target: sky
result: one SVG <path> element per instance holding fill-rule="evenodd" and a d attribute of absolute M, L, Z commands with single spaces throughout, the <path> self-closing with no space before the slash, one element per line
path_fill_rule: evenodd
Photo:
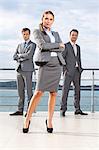
<path fill-rule="evenodd" d="M 52 10 L 55 15 L 55 20 L 52 29 L 59 32 L 61 38 L 64 43 L 68 42 L 69 38 L 69 33 L 71 29 L 75 28 L 79 30 L 79 36 L 77 42 L 78 46 L 79 44 L 81 48 L 81 52 L 82 64 L 83 68 L 99 68 L 99 1 L 97 0 L 82 0 L 84 1 L 78 0 L 49 0 L 51 1 L 45 0 L 0 0 L 0 68 L 15 68 L 16 63 L 13 60 L 13 55 L 15 51 L 18 44 L 23 41 L 21 33 L 21 29 L 24 27 L 27 27 L 31 29 L 31 33 L 32 33 L 35 28 L 38 28 L 39 23 L 41 22 L 41 18 L 44 11 L 47 10 Z M 31 34 L 31 38 L 34 42 L 33 35 L 34 34 Z"/>

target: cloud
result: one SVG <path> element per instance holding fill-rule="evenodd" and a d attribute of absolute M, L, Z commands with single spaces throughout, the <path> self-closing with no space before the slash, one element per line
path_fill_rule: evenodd
<path fill-rule="evenodd" d="M 99 17 L 98 19 L 99 13 L 99 2 L 96 0 L 86 0 L 88 1 L 83 0 L 81 3 L 81 0 L 51 0 L 50 1 L 46 0 L 16 0 L 11 0 L 7 1 L 5 0 L 1 0 L 0 3 L 0 20 L 1 18 L 0 25 L 0 52 L 1 52 L 5 51 L 5 55 L 8 51 L 11 52 L 11 56 L 16 48 L 18 43 L 22 41 L 21 29 L 24 27 L 29 27 L 33 32 L 34 28 L 38 28 L 38 24 L 40 23 L 42 14 L 45 10 L 49 10 L 51 9 L 55 14 L 55 22 L 53 26 L 53 29 L 57 30 L 59 32 L 63 42 L 67 42 L 69 39 L 69 33 L 72 28 L 76 28 L 80 31 L 79 35 L 78 42 L 81 46 L 82 62 L 85 67 L 90 66 L 95 66 L 99 67 L 99 58 L 98 60 L 99 52 L 99 41 L 98 43 L 99 37 Z M 31 33 L 31 38 L 33 41 L 33 36 Z M 7 59 L 6 58 L 4 54 L 4 59 Z M 11 57 L 9 57 L 8 62 L 10 58 Z"/>

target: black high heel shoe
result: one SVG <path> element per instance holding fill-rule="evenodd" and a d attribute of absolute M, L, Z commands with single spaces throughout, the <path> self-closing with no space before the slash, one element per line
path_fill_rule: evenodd
<path fill-rule="evenodd" d="M 29 120 L 28 128 L 23 128 L 23 133 L 28 133 L 30 124 L 30 122 Z"/>
<path fill-rule="evenodd" d="M 53 131 L 53 128 L 48 128 L 47 123 L 47 118 L 45 122 L 46 124 L 47 132 L 50 133 L 54 132 Z"/>

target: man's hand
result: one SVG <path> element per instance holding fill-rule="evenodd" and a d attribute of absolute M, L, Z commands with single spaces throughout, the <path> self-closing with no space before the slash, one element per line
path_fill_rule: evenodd
<path fill-rule="evenodd" d="M 17 54 L 20 59 L 21 55 L 22 54 Z"/>

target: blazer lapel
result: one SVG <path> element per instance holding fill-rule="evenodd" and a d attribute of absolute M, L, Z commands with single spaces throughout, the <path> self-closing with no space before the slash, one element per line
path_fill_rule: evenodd
<path fill-rule="evenodd" d="M 29 41 L 26 47 L 27 48 L 31 43 L 31 41 Z"/>
<path fill-rule="evenodd" d="M 24 43 L 23 42 L 20 46 L 20 53 L 24 53 L 25 49 L 24 47 Z"/>
<path fill-rule="evenodd" d="M 55 40 L 55 42 L 57 42 L 56 39 L 55 31 L 54 33 L 52 30 L 52 35 L 54 36 Z"/>
<path fill-rule="evenodd" d="M 79 53 L 78 54 L 78 50 L 79 52 L 78 47 L 76 43 L 77 51 L 77 56 L 80 56 L 78 55 Z"/>
<path fill-rule="evenodd" d="M 51 42 L 49 35 L 44 31 L 42 32 L 41 33 L 45 41 L 49 43 Z"/>

